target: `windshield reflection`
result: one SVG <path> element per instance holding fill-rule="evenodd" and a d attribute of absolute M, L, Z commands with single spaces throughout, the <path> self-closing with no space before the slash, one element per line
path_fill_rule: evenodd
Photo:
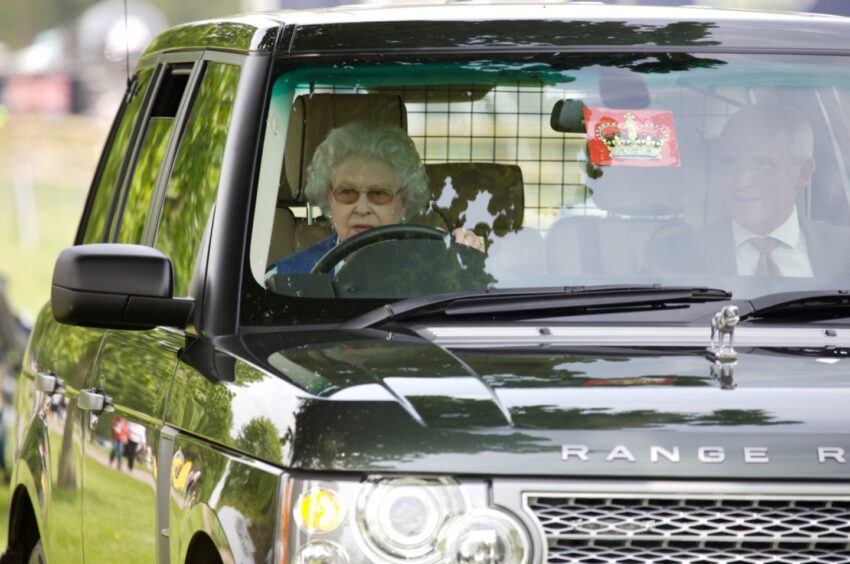
<path fill-rule="evenodd" d="M 275 294 L 314 299 L 398 299 L 452 291 L 610 284 L 654 284 L 724 288 L 743 300 L 775 292 L 845 288 L 850 256 L 839 243 L 850 235 L 850 178 L 840 140 L 850 135 L 844 115 L 850 108 L 850 83 L 838 74 L 842 58 L 765 55 L 651 54 L 634 57 L 625 65 L 616 54 L 544 56 L 531 63 L 523 56 L 456 63 L 429 61 L 298 70 L 280 76 L 272 105 L 280 115 L 303 113 L 303 143 L 294 145 L 280 134 L 274 159 L 265 151 L 262 164 L 275 170 L 283 183 L 265 187 L 278 208 L 259 208 L 255 230 L 253 257 L 268 256 L 268 262 L 256 261 L 255 280 L 269 290 L 255 306 L 266 309 L 257 318 L 275 319 Z M 303 188 L 313 150 L 327 132 L 318 115 L 332 110 L 337 124 L 364 119 L 385 120 L 406 132 L 424 166 L 428 184 L 424 212 L 398 221 L 428 226 L 447 234 L 464 233 L 462 245 L 481 251 L 483 263 L 470 254 L 441 254 L 433 246 L 398 237 L 348 254 L 330 272 L 269 278 L 265 268 L 291 260 L 317 241 L 334 241 L 336 220 L 308 201 Z M 290 311 L 300 306 L 284 299 Z"/>

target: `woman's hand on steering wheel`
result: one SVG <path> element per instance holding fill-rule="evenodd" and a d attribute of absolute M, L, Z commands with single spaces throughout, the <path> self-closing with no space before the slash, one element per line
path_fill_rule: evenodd
<path fill-rule="evenodd" d="M 453 230 L 451 234 L 455 243 L 461 244 L 467 246 L 480 252 L 484 252 L 484 246 L 480 239 L 473 231 L 460 227 Z"/>

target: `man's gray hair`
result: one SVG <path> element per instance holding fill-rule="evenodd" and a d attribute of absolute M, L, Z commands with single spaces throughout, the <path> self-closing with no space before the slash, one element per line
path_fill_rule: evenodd
<path fill-rule="evenodd" d="M 399 192 L 405 203 L 405 218 L 412 217 L 423 210 L 429 196 L 428 182 L 424 167 L 413 142 L 404 130 L 398 127 L 375 122 L 367 122 L 359 121 L 346 124 L 332 130 L 318 146 L 307 170 L 305 193 L 310 202 L 320 207 L 325 215 L 329 215 L 328 195 L 338 166 L 348 157 L 360 157 L 380 159 L 388 164 L 394 172 L 399 186 Z"/>

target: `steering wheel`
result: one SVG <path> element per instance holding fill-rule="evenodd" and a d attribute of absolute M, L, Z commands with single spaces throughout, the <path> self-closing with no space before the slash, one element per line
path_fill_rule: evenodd
<path fill-rule="evenodd" d="M 413 224 L 393 224 L 369 229 L 350 238 L 337 245 L 324 254 L 311 269 L 311 273 L 330 273 L 336 265 L 352 253 L 367 246 L 388 240 L 416 239 L 445 240 L 451 237 L 448 233 L 432 228 Z"/>

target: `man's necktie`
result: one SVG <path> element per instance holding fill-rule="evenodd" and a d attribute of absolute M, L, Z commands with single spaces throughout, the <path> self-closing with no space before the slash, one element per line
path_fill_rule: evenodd
<path fill-rule="evenodd" d="M 773 237 L 755 237 L 748 240 L 759 253 L 755 274 L 762 276 L 782 276 L 782 272 L 773 257 L 773 251 L 781 242 Z"/>

